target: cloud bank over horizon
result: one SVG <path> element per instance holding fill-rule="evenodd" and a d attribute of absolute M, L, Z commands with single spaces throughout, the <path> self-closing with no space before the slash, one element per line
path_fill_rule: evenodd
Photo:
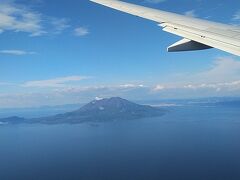
<path fill-rule="evenodd" d="M 15 85 L 23 89 L 23 93 L 4 93 L 0 94 L 0 107 L 30 107 L 34 106 L 67 104 L 78 103 L 84 103 L 90 101 L 96 97 L 106 98 L 107 97 L 118 96 L 123 97 L 128 99 L 139 100 L 164 99 L 191 98 L 218 96 L 240 96 L 240 61 L 230 57 L 222 57 L 216 59 L 210 67 L 199 72 L 193 73 L 189 73 L 177 74 L 174 79 L 169 80 L 167 83 L 155 82 L 155 84 L 141 83 L 132 83 L 100 85 L 92 84 L 86 85 L 83 81 L 91 81 L 94 77 L 76 75 L 43 80 L 38 80 L 28 81 L 21 84 Z M 0 86 L 6 86 L 6 83 L 0 83 Z"/>

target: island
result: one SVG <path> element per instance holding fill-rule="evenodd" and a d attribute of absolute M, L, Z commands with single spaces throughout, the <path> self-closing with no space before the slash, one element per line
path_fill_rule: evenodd
<path fill-rule="evenodd" d="M 96 123 L 101 122 L 114 121 L 133 120 L 152 117 L 158 117 L 163 115 L 167 112 L 161 108 L 154 107 L 147 105 L 140 105 L 118 97 L 111 97 L 113 98 L 98 99 L 90 102 L 79 109 L 75 111 L 59 114 L 53 116 L 43 117 L 37 118 L 27 119 L 20 117 L 11 117 L 0 119 L 0 124 L 15 124 L 26 123 L 57 124 L 62 124 L 66 123 L 73 124 L 77 124 L 87 122 L 92 122 Z"/>

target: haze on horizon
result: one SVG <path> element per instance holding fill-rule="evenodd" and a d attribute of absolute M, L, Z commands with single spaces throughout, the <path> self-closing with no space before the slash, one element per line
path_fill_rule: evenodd
<path fill-rule="evenodd" d="M 99 6 L 86 0 L 78 1 L 73 0 L 60 2 L 56 0 L 49 1 L 43 0 L 22 1 L 18 0 L 2 0 L 0 4 L 0 34 L 1 38 L 0 49 L 0 108 L 11 107 L 27 107 L 49 105 L 80 103 L 88 102 L 96 97 L 120 96 L 129 99 L 138 100 L 176 98 L 190 98 L 218 96 L 240 96 L 240 58 L 215 49 L 197 52 L 175 53 L 167 53 L 165 48 L 180 38 L 161 31 L 155 23 L 110 9 Z M 204 0 L 183 1 L 180 7 L 177 0 L 156 1 L 150 0 L 145 1 L 125 0 L 129 2 L 168 11 L 220 22 L 239 25 L 240 21 L 240 1 L 231 2 L 212 0 L 211 2 Z"/>

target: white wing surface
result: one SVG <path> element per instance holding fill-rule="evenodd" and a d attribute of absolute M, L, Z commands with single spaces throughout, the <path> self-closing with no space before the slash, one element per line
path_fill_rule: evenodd
<path fill-rule="evenodd" d="M 108 7 L 128 13 L 137 16 L 157 22 L 162 27 L 164 31 L 183 37 L 181 41 L 175 43 L 168 48 L 168 52 L 184 51 L 197 50 L 201 50 L 211 48 L 216 48 L 230 53 L 235 55 L 240 56 L 240 26 L 233 26 L 199 19 L 173 13 L 167 12 L 145 7 L 124 2 L 117 0 L 89 0 L 91 1 Z"/>

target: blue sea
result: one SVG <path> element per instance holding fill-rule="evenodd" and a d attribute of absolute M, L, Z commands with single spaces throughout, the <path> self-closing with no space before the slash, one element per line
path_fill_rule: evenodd
<path fill-rule="evenodd" d="M 94 124 L 88 123 L 76 125 L 0 125 L 0 180 L 240 180 L 240 108 L 228 107 L 221 107 L 193 105 L 194 106 L 179 106 L 165 107 L 167 114 L 162 117 L 129 121 Z"/>

